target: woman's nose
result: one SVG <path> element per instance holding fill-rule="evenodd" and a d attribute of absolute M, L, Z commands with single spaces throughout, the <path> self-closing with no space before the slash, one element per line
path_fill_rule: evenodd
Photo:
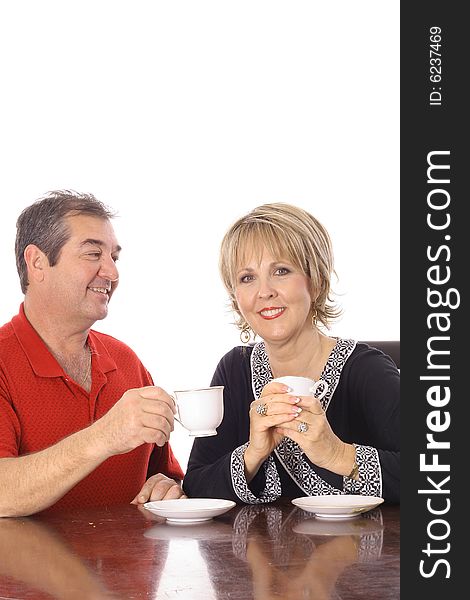
<path fill-rule="evenodd" d="M 266 281 L 267 282 L 261 282 L 260 285 L 258 292 L 258 297 L 261 299 L 266 299 L 271 298 L 277 295 L 275 288 Z"/>

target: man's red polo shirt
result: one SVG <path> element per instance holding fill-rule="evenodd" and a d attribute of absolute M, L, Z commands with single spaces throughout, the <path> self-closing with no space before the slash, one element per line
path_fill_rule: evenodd
<path fill-rule="evenodd" d="M 89 332 L 88 343 L 92 351 L 92 387 L 89 394 L 72 380 L 64 371 L 26 318 L 22 304 L 19 313 L 11 321 L 0 328 L 0 457 L 13 457 L 31 453 L 47 448 L 65 437 L 88 426 L 107 412 L 128 389 L 153 385 L 152 378 L 133 351 L 123 343 L 112 337 L 93 330 Z M 53 509 L 128 503 L 136 496 L 146 479 L 148 461 L 153 448 L 158 455 L 158 471 L 172 478 L 183 479 L 183 473 L 168 443 L 162 449 L 147 443 L 130 452 L 108 458 L 55 504 Z"/>

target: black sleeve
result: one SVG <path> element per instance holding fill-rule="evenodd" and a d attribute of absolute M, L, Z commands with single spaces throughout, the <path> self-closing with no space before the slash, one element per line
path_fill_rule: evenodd
<path fill-rule="evenodd" d="M 195 438 L 189 457 L 186 475 L 183 481 L 183 487 L 185 494 L 189 497 L 206 497 L 228 499 L 240 503 L 240 498 L 235 494 L 232 482 L 231 467 L 231 459 L 233 450 L 248 441 L 249 431 L 249 406 L 253 398 L 251 390 L 249 363 L 249 349 L 245 347 L 236 347 L 222 358 L 217 367 L 211 382 L 212 386 L 224 385 L 224 416 L 221 424 L 217 430 L 217 435 L 203 438 Z"/>
<path fill-rule="evenodd" d="M 349 374 L 348 394 L 353 400 L 356 408 L 351 415 L 351 426 L 349 439 L 342 439 L 349 442 L 375 448 L 378 454 L 382 487 L 382 495 L 386 501 L 396 503 L 400 502 L 400 374 L 391 358 L 376 349 L 366 348 L 347 363 Z"/>

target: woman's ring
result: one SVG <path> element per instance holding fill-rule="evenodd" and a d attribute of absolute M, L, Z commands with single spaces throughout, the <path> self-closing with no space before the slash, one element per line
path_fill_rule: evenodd
<path fill-rule="evenodd" d="M 297 429 L 299 433 L 304 433 L 308 431 L 308 424 L 305 422 L 303 421 L 299 423 Z"/>
<path fill-rule="evenodd" d="M 257 414 L 264 416 L 267 416 L 267 407 L 266 403 L 261 403 L 257 405 L 256 410 Z"/>

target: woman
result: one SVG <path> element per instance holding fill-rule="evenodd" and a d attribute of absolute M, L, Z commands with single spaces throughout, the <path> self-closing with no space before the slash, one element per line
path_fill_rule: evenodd
<path fill-rule="evenodd" d="M 323 226 L 305 210 L 287 204 L 277 203 L 260 206 L 234 223 L 222 240 L 219 270 L 237 316 L 242 342 L 249 342 L 251 331 L 263 340 L 255 344 L 235 347 L 222 358 L 217 367 L 211 385 L 224 385 L 224 418 L 215 437 L 195 439 L 183 485 L 187 496 L 225 498 L 244 503 L 272 502 L 281 496 L 294 498 L 303 495 L 354 494 L 379 496 L 390 502 L 399 502 L 399 372 L 391 358 L 380 351 L 353 340 L 329 337 L 325 332 L 339 312 L 331 301 L 330 282 L 334 270 L 330 238 Z M 287 386 L 271 380 L 285 375 L 300 376 L 325 382 L 323 397 L 295 396 Z"/>

